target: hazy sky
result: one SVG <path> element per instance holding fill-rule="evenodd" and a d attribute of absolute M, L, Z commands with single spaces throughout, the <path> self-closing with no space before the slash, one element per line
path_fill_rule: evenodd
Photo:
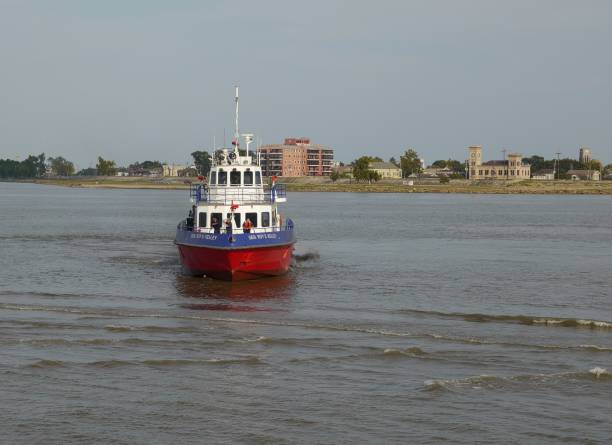
<path fill-rule="evenodd" d="M 214 135 L 221 146 L 225 129 L 229 141 L 233 125 L 233 84 L 241 85 L 241 130 L 256 133 L 266 143 L 280 142 L 286 136 L 304 136 L 335 149 L 337 160 L 349 161 L 363 154 L 393 157 L 412 146 L 429 162 L 442 158 L 465 159 L 468 144 L 483 144 L 486 158 L 500 158 L 501 148 L 530 154 L 576 156 L 579 145 L 591 146 L 595 157 L 612 163 L 612 0 L 484 0 L 326 1 L 52 0 L 0 0 L 0 158 L 44 152 L 49 156 L 63 155 L 81 167 L 93 166 L 98 155 L 111 158 L 122 164 L 148 159 L 183 163 L 195 148 L 210 149 Z"/>

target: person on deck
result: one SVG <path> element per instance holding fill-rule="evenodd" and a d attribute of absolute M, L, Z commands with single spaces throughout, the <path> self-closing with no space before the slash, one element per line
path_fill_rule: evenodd
<path fill-rule="evenodd" d="M 233 227 L 232 223 L 232 219 L 229 215 L 225 221 L 226 232 L 231 236 Z"/>
<path fill-rule="evenodd" d="M 221 229 L 221 225 L 219 220 L 216 218 L 212 218 L 211 222 L 211 226 L 213 229 L 215 234 L 219 234 Z"/>
<path fill-rule="evenodd" d="M 244 234 L 245 233 L 250 233 L 253 226 L 253 225 L 249 218 L 246 218 L 242 226 Z"/>

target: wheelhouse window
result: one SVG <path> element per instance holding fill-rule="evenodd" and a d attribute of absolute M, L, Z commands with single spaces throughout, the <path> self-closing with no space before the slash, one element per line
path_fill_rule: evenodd
<path fill-rule="evenodd" d="M 216 180 L 217 178 L 216 171 L 211 171 L 210 175 L 209 184 L 212 185 L 216 185 Z"/>
<path fill-rule="evenodd" d="M 241 214 L 239 213 L 234 213 L 234 220 L 237 227 L 240 228 L 241 226 Z M 227 218 L 231 218 L 231 213 L 227 213 Z"/>
<path fill-rule="evenodd" d="M 261 215 L 261 226 L 264 227 L 269 227 L 270 225 L 270 213 L 268 212 L 262 212 Z"/>
<path fill-rule="evenodd" d="M 207 213 L 205 212 L 200 212 L 198 216 L 198 227 L 206 227 L 207 223 Z"/>
<path fill-rule="evenodd" d="M 219 170 L 218 175 L 218 184 L 221 185 L 227 185 L 227 172 L 222 170 Z"/>
<path fill-rule="evenodd" d="M 223 223 L 222 214 L 223 213 L 211 213 L 211 227 L 213 228 L 218 227 L 216 228 L 221 228 Z"/>
<path fill-rule="evenodd" d="M 258 226 L 257 215 L 258 217 L 257 213 L 253 212 L 254 213 L 246 213 L 245 216 L 245 220 L 248 219 L 250 220 L 254 228 Z"/>
<path fill-rule="evenodd" d="M 260 171 L 256 171 L 255 174 L 255 181 L 256 185 L 260 185 L 262 184 L 261 173 Z"/>
<path fill-rule="evenodd" d="M 244 172 L 244 184 L 245 186 L 249 186 L 253 185 L 253 172 L 249 170 L 248 170 Z"/>
<path fill-rule="evenodd" d="M 241 180 L 241 172 L 234 169 L 230 173 L 230 186 L 240 186 Z"/>

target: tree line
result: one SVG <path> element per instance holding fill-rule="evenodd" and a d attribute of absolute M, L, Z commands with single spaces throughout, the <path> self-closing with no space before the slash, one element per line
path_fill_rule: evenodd
<path fill-rule="evenodd" d="M 162 169 L 162 163 L 158 161 L 152 161 L 148 160 L 131 164 L 126 168 L 117 167 L 117 163 L 113 160 L 98 157 L 95 168 L 90 167 L 75 172 L 74 163 L 61 156 L 47 158 L 43 152 L 37 156 L 31 155 L 22 161 L 7 159 L 0 159 L 0 178 L 7 179 L 26 179 L 39 178 L 47 176 L 61 177 L 74 176 L 114 176 L 119 171 L 143 171 L 148 172 Z M 205 151 L 196 151 L 191 154 L 199 174 L 207 175 L 212 163 L 212 157 Z"/>
<path fill-rule="evenodd" d="M 384 162 L 381 157 L 363 156 L 350 163 L 352 176 L 357 182 L 362 181 L 366 181 L 370 183 L 375 182 L 381 179 L 380 174 L 371 168 L 371 164 L 377 162 Z M 400 157 L 398 162 L 395 157 L 391 157 L 388 162 L 401 169 L 401 173 L 403 178 L 422 173 L 423 169 L 420 156 L 416 150 L 412 149 L 407 149 Z M 462 177 L 465 168 L 465 164 L 458 161 L 449 159 L 450 160 L 438 160 L 433 163 L 432 167 L 450 169 L 452 176 Z M 331 176 L 333 182 L 347 175 L 334 170 Z"/>

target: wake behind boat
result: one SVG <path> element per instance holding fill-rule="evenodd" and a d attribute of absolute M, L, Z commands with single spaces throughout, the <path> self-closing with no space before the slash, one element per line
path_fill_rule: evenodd
<path fill-rule="evenodd" d="M 266 186 L 257 155 L 255 161 L 249 153 L 249 146 L 253 139 L 253 134 L 242 134 L 246 147 L 245 155 L 241 155 L 239 147 L 240 134 L 238 130 L 238 88 L 236 88 L 236 130 L 233 149 L 224 149 L 216 151 L 207 181 L 199 176 L 200 183 L 190 185 L 190 196 L 192 204 L 189 217 L 178 223 L 175 240 L 184 270 L 193 275 L 204 275 L 219 279 L 234 281 L 285 274 L 291 264 L 293 247 L 296 240 L 293 222 L 289 219 L 284 220 L 278 209 L 278 203 L 287 201 L 284 186 L 276 184 L 276 177 L 271 178 L 271 184 Z"/>

